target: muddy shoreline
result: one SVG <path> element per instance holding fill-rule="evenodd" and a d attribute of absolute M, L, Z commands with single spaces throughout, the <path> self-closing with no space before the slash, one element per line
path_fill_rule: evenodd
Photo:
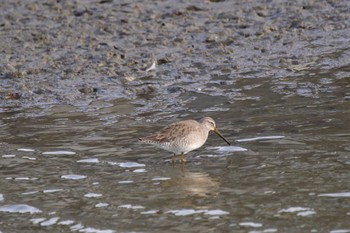
<path fill-rule="evenodd" d="M 261 79 L 273 79 L 276 84 L 288 90 L 288 95 L 298 95 L 300 88 L 312 89 L 318 85 L 327 85 L 335 79 L 341 79 L 347 76 L 350 59 L 349 2 L 345 1 L 310 1 L 306 4 L 302 1 L 245 2 L 237 1 L 198 1 L 192 2 L 154 1 L 131 2 L 127 1 L 51 1 L 44 3 L 37 1 L 1 1 L 0 47 L 3 55 L 0 59 L 0 90 L 2 111 L 8 111 L 6 107 L 18 109 L 59 104 L 71 104 L 77 106 L 88 105 L 95 101 L 107 102 L 118 99 L 125 99 L 143 104 L 150 100 L 165 103 L 160 106 L 165 108 L 176 103 L 170 103 L 168 96 L 177 97 L 184 93 L 195 93 L 224 96 L 233 103 L 240 94 L 240 90 L 235 89 L 235 82 L 248 78 L 256 79 L 256 84 Z M 312 76 L 326 76 L 323 82 L 318 79 L 309 82 L 304 80 L 299 83 L 298 78 L 308 73 Z M 157 62 L 156 69 L 147 72 L 153 61 Z M 286 94 L 286 91 L 271 87 L 271 91 Z M 18 98 L 7 98 L 11 95 L 19 94 Z M 179 106 L 185 105 L 180 101 Z"/>

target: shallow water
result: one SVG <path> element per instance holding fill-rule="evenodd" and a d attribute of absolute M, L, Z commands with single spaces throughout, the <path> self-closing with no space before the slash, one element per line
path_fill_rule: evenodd
<path fill-rule="evenodd" d="M 182 114 L 163 114 L 159 123 L 152 117 L 123 111 L 126 102 L 109 102 L 114 106 L 88 112 L 80 111 L 78 107 L 52 106 L 45 116 L 28 116 L 26 112 L 14 113 L 2 113 L 1 196 L 0 211 L 3 233 L 14 229 L 37 232 L 44 231 L 115 232 L 154 232 L 169 231 L 203 232 L 222 231 L 247 232 L 251 231 L 264 232 L 321 232 L 348 229 L 350 185 L 348 181 L 349 151 L 349 133 L 346 121 L 349 115 L 348 102 L 341 93 L 346 91 L 346 84 L 332 87 L 338 92 L 322 94 L 316 98 L 297 96 L 285 97 L 268 91 L 271 85 L 266 79 L 257 92 L 251 90 L 241 93 L 252 96 L 260 94 L 260 100 L 243 100 L 232 103 L 209 97 L 210 101 L 204 103 L 209 107 L 220 106 L 223 110 L 201 111 L 183 116 L 197 118 L 204 114 L 214 117 L 223 134 L 236 146 L 229 147 L 215 135 L 211 135 L 206 145 L 198 151 L 188 154 L 185 166 L 172 166 L 170 162 L 171 154 L 148 146 L 138 144 L 137 138 L 155 131 L 176 119 L 182 119 Z M 199 105 L 188 105 L 191 110 Z"/>
<path fill-rule="evenodd" d="M 349 5 L 348 1 L 309 1 L 307 5 L 302 1 L 281 1 L 246 3 L 235 1 L 182 2 L 162 1 L 131 3 L 127 1 L 108 1 L 76 3 L 60 1 L 43 4 L 39 2 L 2 1 L 1 44 L 6 56 L 1 56 L 0 101 L 0 232 L 273 232 L 350 232 L 350 186 L 349 177 L 350 151 L 349 102 L 350 98 L 349 67 L 350 62 Z M 171 154 L 148 145 L 139 144 L 137 138 L 150 134 L 175 121 L 186 119 L 199 119 L 204 116 L 213 116 L 222 134 L 233 144 L 228 147 L 217 135 L 211 135 L 204 147 L 187 154 L 185 166 L 170 164 Z M 22 94 L 19 99 L 8 98 L 7 92 Z M 154 58 L 158 61 L 155 69 L 146 71 L 152 64 Z"/>

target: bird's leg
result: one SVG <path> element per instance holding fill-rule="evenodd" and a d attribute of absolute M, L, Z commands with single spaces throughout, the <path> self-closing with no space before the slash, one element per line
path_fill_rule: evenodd
<path fill-rule="evenodd" d="M 181 153 L 180 158 L 180 163 L 183 164 L 185 163 L 184 153 Z"/>
<path fill-rule="evenodd" d="M 173 154 L 172 159 L 172 164 L 175 164 L 176 162 L 176 154 Z"/>

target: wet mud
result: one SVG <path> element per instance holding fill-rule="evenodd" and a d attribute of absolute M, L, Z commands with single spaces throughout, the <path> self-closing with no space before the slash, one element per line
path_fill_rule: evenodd
<path fill-rule="evenodd" d="M 132 2 L 128 1 L 50 1 L 43 3 L 39 1 L 2 1 L 1 5 L 0 46 L 3 55 L 0 59 L 0 81 L 1 105 L 16 109 L 55 104 L 87 105 L 99 100 L 108 101 L 122 98 L 145 105 L 147 110 L 154 108 L 149 102 L 158 102 L 161 108 L 176 110 L 181 109 L 186 110 L 185 101 L 178 97 L 184 94 L 198 93 L 225 97 L 231 102 L 242 96 L 240 90 L 235 87 L 235 83 L 242 79 L 254 78 L 256 83 L 249 88 L 256 88 L 264 77 L 277 84 L 271 86 L 271 91 L 287 95 L 317 96 L 314 90 L 329 92 L 334 81 L 347 77 L 350 59 L 349 52 L 349 3 L 345 1 L 258 1 L 254 2 L 234 1 L 197 1 L 193 2 L 169 1 Z M 156 61 L 156 70 L 145 71 Z M 18 101 L 7 101 L 11 95 L 17 97 Z M 306 74 L 311 77 L 299 81 Z"/>

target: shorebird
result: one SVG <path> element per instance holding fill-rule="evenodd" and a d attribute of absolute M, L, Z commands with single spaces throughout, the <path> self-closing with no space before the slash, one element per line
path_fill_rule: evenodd
<path fill-rule="evenodd" d="M 173 123 L 167 126 L 155 134 L 140 138 L 138 139 L 142 142 L 149 144 L 155 145 L 155 146 L 174 153 L 172 158 L 172 162 L 175 163 L 176 159 L 176 155 L 180 155 L 180 162 L 183 163 L 185 162 L 184 155 L 193 150 L 200 148 L 206 141 L 208 137 L 209 132 L 212 131 L 222 138 L 228 145 L 232 145 L 226 139 L 219 131 L 216 126 L 215 122 L 212 118 L 208 117 L 203 117 L 199 122 L 194 120 L 185 120 Z"/>

